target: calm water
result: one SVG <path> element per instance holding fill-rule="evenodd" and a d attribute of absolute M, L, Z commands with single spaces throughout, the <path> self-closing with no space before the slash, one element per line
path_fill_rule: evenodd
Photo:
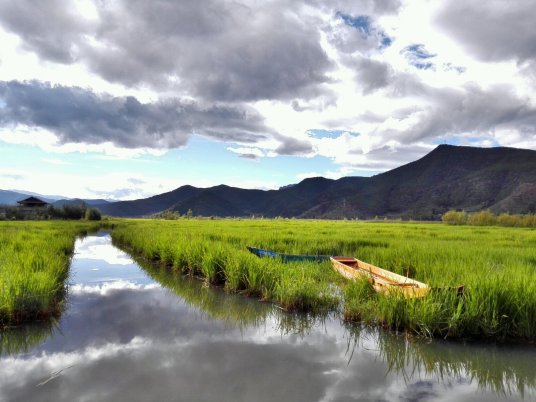
<path fill-rule="evenodd" d="M 334 317 L 310 317 L 286 314 L 273 306 L 205 287 L 198 281 L 173 275 L 162 269 L 150 267 L 143 269 L 126 254 L 112 246 L 110 237 L 104 233 L 77 241 L 67 309 L 55 325 L 26 327 L 0 335 L 0 401 L 258 401 L 441 401 L 536 400 L 536 347 L 498 347 L 491 345 L 465 345 L 457 343 L 412 341 L 398 335 L 363 328 L 347 327 Z"/>

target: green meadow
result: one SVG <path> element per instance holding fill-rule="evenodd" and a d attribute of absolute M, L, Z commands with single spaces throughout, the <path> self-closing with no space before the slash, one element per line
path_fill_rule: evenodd
<path fill-rule="evenodd" d="M 46 319 L 57 316 L 61 313 L 66 292 L 66 284 L 69 273 L 69 265 L 72 254 L 76 236 L 86 234 L 89 230 L 98 230 L 99 224 L 80 222 L 55 221 L 23 222 L 0 222 L 0 328 L 7 325 L 12 325 L 26 321 Z"/>
<path fill-rule="evenodd" d="M 132 253 L 163 264 L 172 270 L 201 277 L 208 284 L 220 285 L 230 292 L 237 292 L 275 302 L 284 308 L 318 312 L 323 310 L 338 309 L 347 321 L 358 321 L 422 335 L 456 338 L 519 339 L 536 340 L 536 231 L 529 228 L 458 226 L 425 223 L 279 220 L 184 220 L 173 221 L 125 220 L 112 232 L 114 241 Z M 355 256 L 363 260 L 403 275 L 408 275 L 437 289 L 424 298 L 406 299 L 395 295 L 377 295 L 367 280 L 352 282 L 337 276 L 329 263 L 285 264 L 278 260 L 257 258 L 246 251 L 247 245 L 293 254 L 319 254 Z M 465 293 L 460 297 L 453 288 L 465 285 Z"/>
<path fill-rule="evenodd" d="M 152 262 L 179 278 L 185 274 L 198 277 L 208 286 L 220 286 L 228 292 L 237 293 L 275 303 L 283 309 L 315 313 L 338 311 L 347 322 L 358 321 L 428 337 L 536 340 L 536 230 L 529 228 L 511 228 L 491 226 L 455 226 L 437 223 L 373 222 L 346 221 L 185 219 L 173 220 L 133 220 L 113 220 L 115 227 L 112 232 L 113 243 L 135 256 Z M 86 224 L 63 222 L 1 223 L 0 248 L 1 313 L 4 318 L 38 317 L 57 311 L 63 300 L 70 256 L 75 236 L 88 228 Z M 393 294 L 387 296 L 376 294 L 367 280 L 349 281 L 338 275 L 328 263 L 284 263 L 280 260 L 259 258 L 246 251 L 247 245 L 293 254 L 319 254 L 352 256 L 400 274 L 407 275 L 432 286 L 435 290 L 424 298 L 406 299 Z M 461 297 L 452 288 L 465 285 L 465 293 Z"/>

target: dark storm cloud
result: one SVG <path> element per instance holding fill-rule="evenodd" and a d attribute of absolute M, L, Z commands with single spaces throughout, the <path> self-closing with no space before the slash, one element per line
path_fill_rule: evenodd
<path fill-rule="evenodd" d="M 76 142 L 95 144 L 111 141 L 118 146 L 132 148 L 138 147 L 169 148 L 183 146 L 192 134 L 204 135 L 220 140 L 226 140 L 249 143 L 265 139 L 270 132 L 264 125 L 261 117 L 253 110 L 246 107 L 213 105 L 204 107 L 194 102 L 175 99 L 160 100 L 156 102 L 143 104 L 133 97 L 112 97 L 108 95 L 102 95 L 77 87 L 54 86 L 36 81 L 26 82 L 0 82 L 0 98 L 5 104 L 0 110 L 0 125 L 5 126 L 20 124 L 47 129 L 55 133 L 63 143 Z"/>
<path fill-rule="evenodd" d="M 276 135 L 275 138 L 279 140 L 282 143 L 276 148 L 275 153 L 279 155 L 305 155 L 310 153 L 313 151 L 313 147 L 309 142 L 290 137 L 280 135 Z"/>
<path fill-rule="evenodd" d="M 534 28 L 536 19 L 536 8 L 533 0 L 499 1 L 483 1 L 470 0 L 466 1 L 450 0 L 442 2 L 442 8 L 436 18 L 436 22 L 448 33 L 457 39 L 460 46 L 465 47 L 472 53 L 483 60 L 490 61 L 515 60 L 520 62 L 536 59 L 536 32 Z"/>
<path fill-rule="evenodd" d="M 168 0 L 149 2 L 140 0 L 108 2 L 95 2 L 99 18 L 89 24 L 74 12 L 70 13 L 64 2 L 53 3 L 52 8 L 30 0 L 23 0 L 2 7 L 0 14 L 0 20 L 4 27 L 19 35 L 25 47 L 36 52 L 42 59 L 65 63 L 73 62 L 75 58 L 107 80 L 128 85 L 148 84 L 160 88 L 170 88 L 212 101 L 247 101 L 269 99 L 314 98 L 326 92 L 322 84 L 328 81 L 327 72 L 333 67 L 320 45 L 320 34 L 308 18 L 298 13 L 300 6 L 290 7 L 277 1 L 264 2 L 204 1 L 187 0 L 179 2 Z M 36 20 L 44 22 L 33 25 Z"/>
<path fill-rule="evenodd" d="M 368 94 L 377 90 L 388 86 L 392 82 L 393 71 L 389 64 L 372 59 L 363 57 L 358 57 L 348 62 L 347 65 L 355 69 L 357 84 L 361 87 L 364 94 Z"/>
<path fill-rule="evenodd" d="M 6 1 L 0 2 L 0 23 L 5 28 L 19 35 L 22 41 L 23 47 L 38 54 L 43 59 L 61 63 L 71 63 L 76 59 L 77 43 L 82 40 L 82 35 L 92 29 L 92 24 L 82 16 L 67 7 L 65 2 L 61 0 L 39 1 Z"/>

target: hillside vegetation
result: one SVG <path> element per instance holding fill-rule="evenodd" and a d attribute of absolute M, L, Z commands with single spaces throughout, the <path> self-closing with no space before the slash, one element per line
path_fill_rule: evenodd
<path fill-rule="evenodd" d="M 270 191 L 240 189 L 222 185 L 205 189 L 188 186 L 184 186 L 170 192 L 145 199 L 97 205 L 104 214 L 125 217 L 136 217 L 147 216 L 167 210 L 184 214 L 191 209 L 196 216 L 243 217 L 255 216 L 335 219 L 350 218 L 369 219 L 375 217 L 406 218 L 424 220 L 439 220 L 442 214 L 451 209 L 471 212 L 488 209 L 495 213 L 509 212 L 515 214 L 536 213 L 536 151 L 507 148 L 478 148 L 441 145 L 423 158 L 385 173 L 370 177 L 348 177 L 337 180 L 332 180 L 319 177 L 306 179 L 297 184 Z"/>

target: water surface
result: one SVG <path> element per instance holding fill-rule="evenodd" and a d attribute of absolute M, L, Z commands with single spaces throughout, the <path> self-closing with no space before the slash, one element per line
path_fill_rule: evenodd
<path fill-rule="evenodd" d="M 128 254 L 113 247 L 109 234 L 102 233 L 77 241 L 72 265 L 67 309 L 56 324 L 29 326 L 1 334 L 0 381 L 0 401 L 340 401 L 441 401 L 536 400 L 536 350 L 532 347 L 464 344 L 437 341 L 429 342 L 408 339 L 401 335 L 353 326 L 347 326 L 334 316 L 314 317 L 286 313 L 271 305 L 236 295 L 227 295 L 219 289 L 205 288 L 200 281 L 171 273 L 163 268 L 148 266 L 141 268 Z"/>

